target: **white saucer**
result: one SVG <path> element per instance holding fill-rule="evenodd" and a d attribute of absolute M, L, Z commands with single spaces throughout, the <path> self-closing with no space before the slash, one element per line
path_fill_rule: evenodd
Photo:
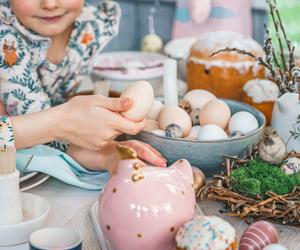
<path fill-rule="evenodd" d="M 100 243 L 101 250 L 113 250 L 109 244 L 109 243 L 103 234 L 100 226 L 98 222 L 99 221 L 98 212 L 98 201 L 94 203 L 90 209 L 91 217 L 96 233 L 98 239 L 99 245 Z M 199 215 L 204 215 L 204 214 L 200 207 L 196 203 L 196 214 Z"/>
<path fill-rule="evenodd" d="M 20 182 L 20 189 L 22 192 L 33 188 L 43 183 L 51 177 L 46 174 L 42 173 L 36 173 L 36 174 L 24 181 Z"/>
<path fill-rule="evenodd" d="M 20 177 L 19 182 L 22 182 L 28 180 L 30 178 L 31 178 L 37 174 L 37 172 L 30 172 L 32 173 L 24 174 L 21 173 Z"/>
<path fill-rule="evenodd" d="M 43 227 L 46 221 L 47 217 L 49 213 L 50 207 L 48 203 L 44 198 L 28 193 L 21 193 L 21 199 L 22 207 L 23 211 L 24 221 L 19 223 L 8 225 L 0 225 L 0 246 L 4 246 L 15 245 L 27 242 L 32 232 L 33 232 Z"/>

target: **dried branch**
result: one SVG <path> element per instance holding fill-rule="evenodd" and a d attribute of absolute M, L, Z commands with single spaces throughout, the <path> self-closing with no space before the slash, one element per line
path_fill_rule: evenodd
<path fill-rule="evenodd" d="M 270 79 L 277 84 L 281 95 L 288 92 L 294 93 L 298 93 L 298 83 L 300 80 L 300 69 L 296 66 L 294 54 L 295 48 L 287 37 L 286 31 L 285 31 L 280 14 L 278 10 L 276 0 L 266 0 L 269 6 L 271 17 L 272 22 L 275 28 L 276 38 L 278 42 L 279 46 L 279 51 L 274 50 L 274 42 L 271 37 L 269 29 L 265 26 L 266 33 L 263 48 L 265 55 L 264 57 L 259 56 L 255 56 L 253 53 L 235 48 L 228 48 L 222 49 L 211 54 L 213 56 L 222 52 L 236 52 L 240 54 L 248 56 L 254 59 L 261 65 L 268 69 L 270 73 Z M 286 46 L 288 54 L 286 55 L 284 51 Z"/>
<path fill-rule="evenodd" d="M 275 2 L 273 3 L 272 4 L 271 0 L 267 0 L 269 6 L 270 12 L 275 29 L 276 35 L 276 37 L 278 41 L 280 48 L 280 54 L 282 61 L 284 70 L 287 71 L 287 69 L 284 52 L 283 43 L 281 39 L 280 33 L 280 29 L 281 27 L 281 31 L 283 30 L 284 35 L 285 33 L 283 26 L 279 27 L 279 23 L 276 19 L 275 16 L 275 12 L 277 12 L 278 14 L 278 16 L 280 16 L 278 10 Z"/>

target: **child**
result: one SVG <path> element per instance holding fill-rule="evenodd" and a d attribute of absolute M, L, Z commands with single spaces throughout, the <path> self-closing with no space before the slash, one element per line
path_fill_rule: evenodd
<path fill-rule="evenodd" d="M 125 106 L 114 109 L 114 102 L 120 102 L 120 100 L 109 100 L 98 97 L 76 97 L 68 101 L 75 93 L 84 78 L 91 71 L 92 59 L 117 33 L 120 17 L 120 7 L 115 3 L 110 1 L 102 2 L 98 8 L 84 5 L 84 0 L 9 0 L 2 2 L 0 8 L 0 96 L 6 111 L 12 117 L 13 129 L 10 117 L 4 116 L 0 117 L 2 122 L 0 138 L 4 144 L 13 143 L 14 135 L 21 139 L 21 128 L 27 130 L 29 118 L 35 119 L 39 125 L 48 113 L 44 112 L 18 118 L 22 115 L 50 109 L 52 113 L 60 114 L 60 118 L 72 121 L 68 128 L 61 129 L 61 135 L 56 137 L 60 139 L 68 139 L 78 145 L 69 144 L 61 141 L 50 142 L 50 146 L 67 152 L 82 164 L 93 169 L 101 168 L 107 162 L 105 158 L 112 157 L 104 153 L 112 150 L 116 145 L 110 141 L 123 132 L 133 131 L 137 132 L 143 128 L 144 122 L 136 123 L 129 121 L 113 111 L 119 111 L 130 108 L 131 100 L 121 100 Z M 85 145 L 85 149 L 81 148 L 80 138 L 84 137 L 84 130 L 86 126 L 82 118 L 88 116 L 85 114 L 90 114 L 89 119 L 96 119 L 102 115 L 98 129 L 103 136 L 103 148 Z M 154 150 L 147 145 L 136 142 L 128 142 L 145 158 L 160 166 L 165 166 L 165 160 Z M 36 130 L 43 138 L 35 138 L 34 143 L 49 141 L 51 137 L 41 126 Z M 28 142 L 21 144 L 19 138 L 19 147 L 28 146 Z M 93 108 L 93 112 L 88 113 L 84 110 Z M 86 131 L 86 136 L 91 137 L 90 131 Z M 82 107 L 81 118 L 78 110 Z M 102 109 L 94 106 L 100 105 Z M 59 127 L 59 123 L 54 125 Z M 27 124 L 27 126 L 18 124 Z M 37 126 L 34 122 L 33 126 Z"/>

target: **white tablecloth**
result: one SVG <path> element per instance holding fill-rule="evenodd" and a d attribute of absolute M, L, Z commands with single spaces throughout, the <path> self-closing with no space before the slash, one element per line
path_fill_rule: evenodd
<path fill-rule="evenodd" d="M 93 191 L 89 191 L 70 186 L 54 179 L 50 179 L 45 183 L 27 192 L 29 192 L 44 197 L 50 204 L 51 208 L 48 221 L 45 227 L 65 227 L 77 230 L 82 236 L 84 241 L 83 246 L 83 250 L 98 250 L 100 249 L 90 216 L 90 208 L 98 198 L 99 192 Z M 300 229 L 298 228 L 276 225 L 277 228 L 280 234 L 280 242 L 289 248 L 289 250 L 300 250 Z M 223 217 L 235 227 L 235 228 L 239 237 L 247 226 L 247 224 L 238 218 L 228 218 L 218 212 L 223 206 L 219 203 L 210 201 L 201 203 L 200 206 L 203 210 L 205 214 L 210 215 L 214 214 Z M 28 250 L 28 244 L 21 245 L 10 247 L 0 247 L 0 250 Z"/>

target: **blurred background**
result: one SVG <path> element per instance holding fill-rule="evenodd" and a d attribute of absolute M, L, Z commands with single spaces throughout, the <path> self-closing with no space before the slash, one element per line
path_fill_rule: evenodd
<path fill-rule="evenodd" d="M 148 32 L 148 17 L 151 7 L 156 4 L 154 0 L 118 0 L 121 6 L 122 12 L 122 20 L 118 37 L 113 40 L 105 49 L 105 51 L 128 50 L 139 50 L 141 40 Z M 171 39 L 172 35 L 172 27 L 177 12 L 176 6 L 178 2 L 177 0 L 159 0 L 159 6 L 156 10 L 154 25 L 156 33 L 160 36 L 165 43 Z M 253 37 L 262 44 L 264 36 L 264 24 L 268 21 L 265 0 L 255 0 L 251 2 L 252 24 L 252 31 Z M 100 1 L 98 0 L 87 0 L 87 2 L 94 4 Z M 294 0 L 282 0 L 283 3 L 292 1 Z M 242 2 L 248 0 L 239 0 Z"/>

